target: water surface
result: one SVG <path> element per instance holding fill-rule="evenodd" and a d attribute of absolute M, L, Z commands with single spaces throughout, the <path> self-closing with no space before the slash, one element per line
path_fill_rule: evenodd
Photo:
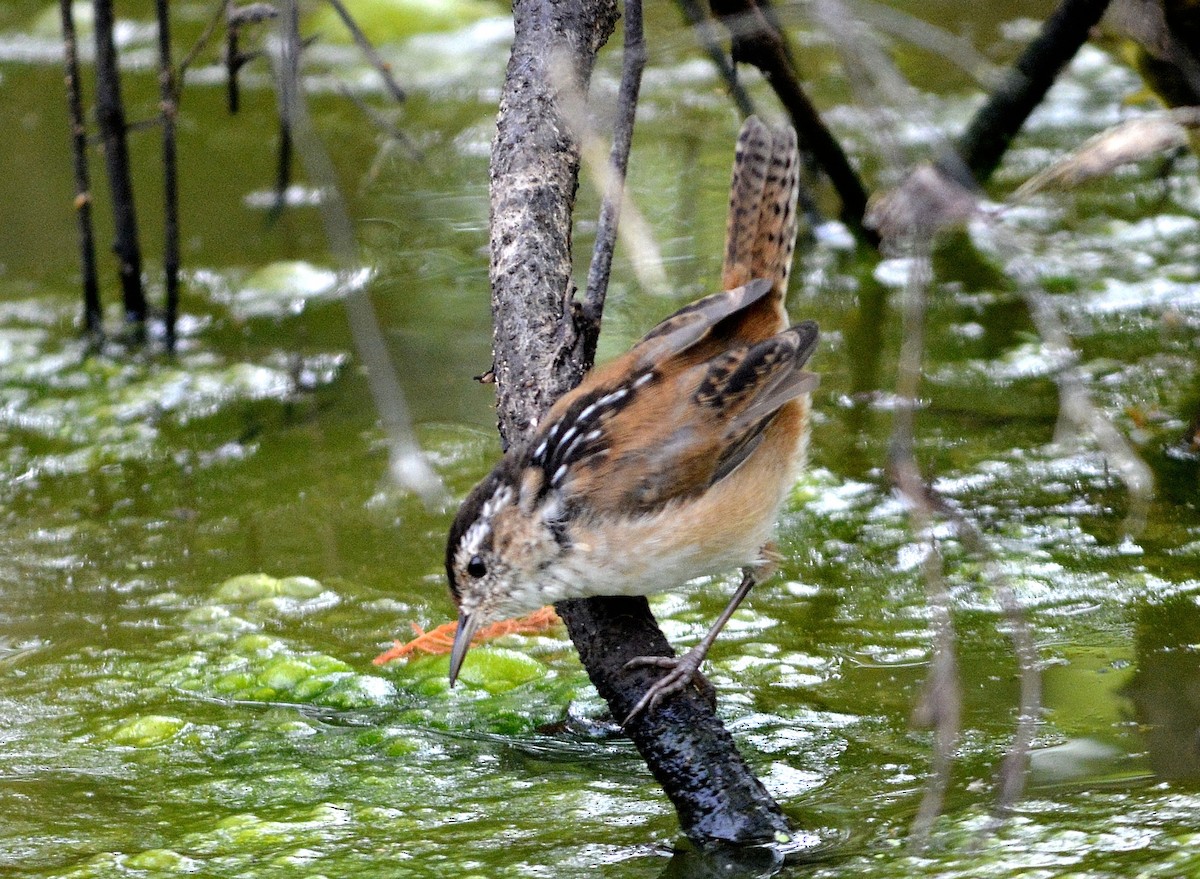
<path fill-rule="evenodd" d="M 218 72 L 201 66 L 185 98 L 180 126 L 185 286 L 180 356 L 88 351 L 78 336 L 77 270 L 63 101 L 54 40 L 31 32 L 44 4 L 19 0 L 0 9 L 0 201 L 6 217 L 0 264 L 0 865 L 12 876 L 659 876 L 679 841 L 676 817 L 629 744 L 560 730 L 563 719 L 603 714 L 563 632 L 507 640 L 469 660 L 499 669 L 448 693 L 444 657 L 378 668 L 369 660 L 415 623 L 433 627 L 453 615 L 440 567 L 449 516 L 387 487 L 385 451 L 314 207 L 298 206 L 272 225 L 260 204 L 273 176 L 274 100 L 260 65 L 249 68 L 242 115 L 227 117 Z M 1196 158 L 1132 168 L 1074 194 L 1038 200 L 1003 220 L 1046 276 L 1079 348 L 1095 397 L 1155 469 L 1159 485 L 1144 532 L 1130 539 L 1120 531 L 1130 500 L 1092 442 L 1057 430 L 1056 366 L 1011 281 L 959 241 L 939 253 L 917 453 L 941 489 L 979 520 L 1026 609 L 1045 668 L 1046 705 L 1033 753 L 1030 794 L 981 846 L 1017 709 L 1017 668 L 996 598 L 979 565 L 951 538 L 944 542 L 965 697 L 964 730 L 946 809 L 922 857 L 903 846 L 931 767 L 932 736 L 910 723 L 930 661 L 931 633 L 918 549 L 883 475 L 900 328 L 892 282 L 903 268 L 845 248 L 835 233 L 801 250 L 790 301 L 794 315 L 817 318 L 824 330 L 810 465 L 781 523 L 782 576 L 758 589 L 713 650 L 710 673 L 736 741 L 791 817 L 823 844 L 795 876 L 1182 876 L 1200 869 L 1196 853 L 1200 523 L 1195 462 L 1170 451 L 1200 399 L 1195 346 L 1200 317 Z M 375 128 L 330 86 L 335 77 L 361 86 L 374 106 L 386 105 L 353 51 L 327 40 L 313 50 L 313 110 L 351 204 L 373 302 L 425 448 L 456 497 L 484 473 L 497 454 L 490 391 L 470 380 L 490 365 L 485 243 L 487 150 L 507 45 L 504 18 L 488 18 L 455 31 L 388 43 L 386 51 L 411 98 L 395 118 L 422 156 L 385 148 Z M 618 256 L 601 355 L 614 353 L 677 305 L 710 290 L 719 270 L 727 171 L 738 120 L 671 10 L 657 10 L 630 184 L 662 247 L 673 297 L 641 294 L 626 257 Z M 1099 49 L 1086 49 L 1002 167 L 991 194 L 997 198 L 1100 127 L 1144 111 L 1133 74 Z M 954 132 L 978 101 L 978 87 L 918 50 L 899 58 L 933 127 Z M 813 58 L 808 74 L 837 131 L 872 175 L 881 164 L 827 47 L 797 32 Z M 150 294 L 160 300 L 157 140 L 142 132 L 133 141 Z M 653 604 L 673 643 L 694 641 L 723 604 L 732 583 L 720 580 Z M 1038 4 L 996 4 L 959 25 L 993 61 L 1010 58 Z M 126 87 L 135 119 L 155 112 L 148 3 L 128 10 Z M 575 247 L 589 249 L 596 198 L 582 185 Z M 181 46 L 203 26 L 205 5 L 180 3 Z M 612 98 L 620 58 L 604 53 L 595 94 Z M 118 325 L 114 269 L 101 259 L 110 326 Z M 928 148 L 929 128 L 913 123 L 900 132 L 915 155 Z M 104 185 L 97 183 L 98 240 L 109 240 Z"/>

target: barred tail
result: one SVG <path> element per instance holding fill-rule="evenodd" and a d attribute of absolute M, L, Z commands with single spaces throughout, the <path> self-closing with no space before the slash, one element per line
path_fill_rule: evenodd
<path fill-rule="evenodd" d="M 769 278 L 779 302 L 785 296 L 795 244 L 799 162 L 795 130 L 788 126 L 773 130 L 752 115 L 745 121 L 738 139 L 732 178 L 722 283 L 725 290 L 743 285 L 756 278 Z"/>

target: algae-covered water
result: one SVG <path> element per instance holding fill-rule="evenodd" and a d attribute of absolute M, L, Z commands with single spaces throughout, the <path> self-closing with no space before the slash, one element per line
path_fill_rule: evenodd
<path fill-rule="evenodd" d="M 0 873 L 18 877 L 213 876 L 531 877 L 701 875 L 703 864 L 671 858 L 680 838 L 674 813 L 628 743 L 588 733 L 602 709 L 561 630 L 473 651 L 458 689 L 448 692 L 444 657 L 375 667 L 370 660 L 417 623 L 430 628 L 452 617 L 440 562 L 451 510 L 433 510 L 386 482 L 387 456 L 310 189 L 275 223 L 263 208 L 273 175 L 274 101 L 261 61 L 247 68 L 243 113 L 229 118 L 211 53 L 194 72 L 179 121 L 185 298 L 176 359 L 110 348 L 91 355 L 79 337 L 78 275 L 62 82 L 49 2 L 11 0 L 0 9 L 0 719 Z M 781 523 L 782 575 L 759 588 L 714 649 L 709 673 L 738 744 L 798 827 L 814 833 L 819 852 L 789 876 L 1190 876 L 1200 874 L 1200 592 L 1197 464 L 1175 445 L 1200 401 L 1200 193 L 1194 156 L 1134 166 L 1070 195 L 1035 200 L 1002 220 L 1044 274 L 1076 342 L 1092 394 L 1155 470 L 1158 488 L 1143 532 L 1128 538 L 1120 529 L 1131 504 L 1116 472 L 1088 439 L 1057 430 L 1056 356 L 1037 335 L 1015 285 L 958 241 L 939 253 L 916 451 L 940 488 L 979 521 L 1026 610 L 1044 668 L 1045 706 L 1035 743 L 1028 794 L 992 837 L 980 837 L 996 795 L 995 775 L 1015 729 L 1019 684 L 1004 617 L 981 567 L 945 532 L 945 576 L 952 595 L 966 711 L 947 804 L 923 855 L 903 846 L 931 768 L 932 734 L 912 726 L 933 644 L 917 545 L 883 475 L 899 341 L 898 291 L 905 268 L 853 250 L 833 226 L 799 253 L 790 307 L 823 326 L 811 459 Z M 311 55 L 313 118 L 331 150 L 371 275 L 366 284 L 424 449 L 457 498 L 497 456 L 490 390 L 470 380 L 490 365 L 485 243 L 487 151 L 509 31 L 501 8 L 457 9 L 441 33 L 375 33 L 411 99 L 397 112 L 330 22 Z M 618 258 L 601 352 L 612 354 L 675 306 L 711 289 L 719 269 L 727 168 L 739 120 L 671 8 L 650 10 L 650 58 L 630 180 L 658 241 L 674 293 L 664 300 L 641 293 L 626 257 Z M 994 181 L 996 199 L 1099 128 L 1148 110 L 1130 71 L 1098 48 L 1084 50 Z M 817 99 L 869 175 L 878 167 L 867 117 L 854 107 L 828 47 L 796 30 Z M 977 104 L 980 88 L 930 54 L 895 45 L 933 126 L 955 132 Z M 1001 62 L 1017 51 L 1040 4 L 994 4 L 941 24 Z M 156 111 L 150 4 L 118 4 L 132 119 Z M 161 301 L 158 144 L 143 130 L 132 142 L 151 295 Z M 721 580 L 653 603 L 675 644 L 697 639 L 732 587 Z M 421 155 L 390 145 L 334 84 L 340 78 L 393 118 Z M 175 2 L 181 53 L 204 25 L 211 3 Z M 588 251 L 597 198 L 582 185 L 575 247 Z M 620 56 L 607 50 L 597 68 L 596 95 L 612 99 Z M 109 326 L 119 326 L 115 271 L 101 251 Z M 110 239 L 99 158 L 93 155 L 99 241 Z M 914 154 L 928 148 L 927 128 L 908 123 L 897 132 Z"/>

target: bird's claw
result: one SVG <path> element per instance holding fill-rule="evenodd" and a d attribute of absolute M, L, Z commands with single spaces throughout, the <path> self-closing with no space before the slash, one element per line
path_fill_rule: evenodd
<path fill-rule="evenodd" d="M 666 696 L 682 691 L 698 678 L 703 679 L 698 672 L 704 658 L 703 654 L 695 655 L 695 651 L 690 651 L 679 657 L 657 656 L 639 656 L 628 661 L 623 668 L 654 667 L 668 669 L 667 673 L 652 684 L 626 716 L 621 728 L 627 729 L 632 721 L 646 710 L 653 710 Z M 707 688 L 711 692 L 711 683 Z"/>

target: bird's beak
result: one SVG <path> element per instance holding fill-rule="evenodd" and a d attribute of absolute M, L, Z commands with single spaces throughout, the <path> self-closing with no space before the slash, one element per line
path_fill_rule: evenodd
<path fill-rule="evenodd" d="M 451 654 L 449 674 L 449 684 L 453 687 L 474 635 L 479 626 L 478 620 L 472 619 L 471 614 L 460 614 Z"/>

